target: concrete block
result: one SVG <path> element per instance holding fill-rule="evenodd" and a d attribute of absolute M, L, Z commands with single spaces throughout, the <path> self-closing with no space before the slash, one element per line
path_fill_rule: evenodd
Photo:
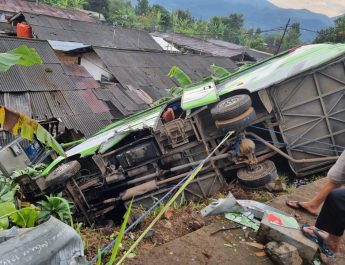
<path fill-rule="evenodd" d="M 261 222 L 260 227 L 257 233 L 257 241 L 265 244 L 271 241 L 281 242 L 285 242 L 297 248 L 299 254 L 302 259 L 308 262 L 312 262 L 318 250 L 318 245 L 305 237 L 300 230 L 288 228 L 276 225 L 269 222 L 267 218 L 267 214 L 265 214 Z"/>
<path fill-rule="evenodd" d="M 280 265 L 300 265 L 304 264 L 302 259 L 299 255 L 297 248 L 285 242 L 277 243 L 279 242 L 270 242 L 265 246 L 265 250 L 269 257 L 273 260 L 275 264 Z"/>

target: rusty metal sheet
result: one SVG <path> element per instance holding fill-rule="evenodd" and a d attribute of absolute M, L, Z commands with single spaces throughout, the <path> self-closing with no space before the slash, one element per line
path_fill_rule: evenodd
<path fill-rule="evenodd" d="M 70 9 L 72 8 L 67 9 L 55 7 L 42 3 L 38 0 L 38 5 L 36 2 L 32 2 L 20 0 L 0 0 L 0 10 L 14 13 L 25 12 L 36 14 L 40 14 L 55 17 L 65 18 L 68 19 L 84 21 L 95 21 L 85 13 L 79 10 L 75 9 Z"/>
<path fill-rule="evenodd" d="M 80 95 L 81 95 L 92 111 L 94 113 L 101 113 L 108 112 L 109 110 L 105 103 L 98 99 L 91 89 L 86 89 L 88 90 L 84 90 L 78 91 Z"/>
<path fill-rule="evenodd" d="M 25 92 L 27 93 L 5 93 L 4 96 L 5 106 L 8 108 L 17 112 L 21 112 L 31 117 L 32 116 L 32 112 L 29 93 Z"/>
<path fill-rule="evenodd" d="M 88 89 L 97 88 L 100 86 L 98 82 L 92 77 L 84 77 L 74 76 L 70 76 L 70 78 L 74 83 L 76 87 L 76 88 L 81 90 L 84 89 Z"/>
<path fill-rule="evenodd" d="M 89 45 L 108 47 L 113 47 L 125 49 L 147 49 L 162 50 L 162 49 L 147 32 L 134 29 L 126 29 L 119 26 L 114 27 L 112 26 L 99 23 L 95 23 L 73 20 L 62 18 L 24 13 L 25 19 L 32 27 L 33 31 L 40 39 L 64 41 L 72 41 Z"/>
<path fill-rule="evenodd" d="M 63 63 L 61 64 L 63 68 L 65 73 L 70 76 L 87 77 L 92 77 L 88 71 L 82 66 L 77 64 L 69 64 Z"/>
<path fill-rule="evenodd" d="M 41 120 L 46 120 L 50 119 L 54 117 L 48 103 L 44 92 L 30 92 L 31 105 L 32 111 L 32 116 L 34 119 Z"/>
<path fill-rule="evenodd" d="M 236 66 L 234 62 L 228 58 L 224 57 L 208 56 L 203 56 L 188 54 L 170 54 L 161 52 L 147 51 L 137 51 L 121 50 L 108 48 L 94 47 L 94 50 L 121 85 L 124 87 L 130 86 L 135 89 L 143 89 L 154 101 L 168 95 L 165 89 L 178 85 L 174 81 L 167 76 L 172 66 L 177 66 L 189 74 L 193 81 L 199 81 L 201 77 L 210 76 L 210 66 L 213 64 L 226 68 L 228 70 L 233 70 Z"/>

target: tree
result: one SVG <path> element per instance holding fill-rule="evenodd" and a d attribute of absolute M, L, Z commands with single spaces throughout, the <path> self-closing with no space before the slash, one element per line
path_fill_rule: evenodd
<path fill-rule="evenodd" d="M 241 35 L 243 27 L 243 21 L 244 23 L 243 15 L 234 13 L 232 14 L 231 14 L 227 17 L 223 17 L 221 18 L 222 22 L 225 26 L 224 33 L 224 40 L 225 40 L 238 44 L 240 44 Z"/>
<path fill-rule="evenodd" d="M 129 27 L 133 27 L 137 26 L 138 18 L 135 13 L 135 12 L 134 8 L 129 0 L 109 0 L 108 3 L 108 9 L 107 16 L 109 20 L 121 26 Z"/>
<path fill-rule="evenodd" d="M 84 8 L 82 7 L 86 4 L 86 0 L 44 0 L 44 3 L 54 6 L 65 8 L 71 8 L 69 7 L 76 8 Z"/>
<path fill-rule="evenodd" d="M 147 14 L 149 12 L 150 8 L 148 0 L 137 0 L 137 5 L 135 7 L 135 12 L 136 14 L 141 16 Z"/>
<path fill-rule="evenodd" d="M 283 40 L 281 47 L 281 51 L 283 51 L 301 44 L 300 37 L 300 27 L 299 23 L 293 23 L 290 28 L 287 32 L 286 35 Z"/>
<path fill-rule="evenodd" d="M 335 25 L 334 27 L 330 27 L 326 29 L 322 30 L 319 31 L 314 43 L 332 42 L 335 43 L 345 43 L 345 16 L 342 16 L 335 20 Z"/>
<path fill-rule="evenodd" d="M 108 8 L 108 0 L 87 0 L 87 2 L 84 6 L 85 9 L 88 10 L 98 12 L 103 14 L 106 15 Z"/>
<path fill-rule="evenodd" d="M 226 27 L 223 22 L 221 17 L 217 16 L 213 16 L 215 17 L 212 17 L 210 21 L 209 20 L 208 30 L 211 38 L 222 39 L 224 38 L 225 27 Z"/>
<path fill-rule="evenodd" d="M 160 5 L 153 5 L 150 10 L 156 13 L 160 12 L 160 17 L 159 24 L 161 28 L 161 30 L 166 31 L 170 28 L 172 24 L 171 21 L 171 16 L 168 10 L 162 6 Z"/>

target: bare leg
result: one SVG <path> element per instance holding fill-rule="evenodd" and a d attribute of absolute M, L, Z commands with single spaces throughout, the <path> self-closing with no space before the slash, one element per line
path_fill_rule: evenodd
<path fill-rule="evenodd" d="M 311 200 L 304 202 L 299 202 L 300 205 L 301 205 L 311 213 L 316 214 L 317 214 L 320 207 L 325 200 L 328 194 L 333 190 L 342 186 L 342 184 L 340 183 L 333 182 L 328 179 L 327 182 L 320 190 Z M 296 201 L 289 201 L 288 204 L 292 205 L 299 203 Z"/>

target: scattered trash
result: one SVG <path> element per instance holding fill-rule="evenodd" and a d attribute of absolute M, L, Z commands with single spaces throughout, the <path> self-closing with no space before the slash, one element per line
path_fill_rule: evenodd
<path fill-rule="evenodd" d="M 223 227 L 210 233 L 210 235 L 213 235 L 219 232 L 224 231 L 238 229 L 242 227 L 243 226 L 231 226 L 227 227 L 223 226 Z"/>
<path fill-rule="evenodd" d="M 236 200 L 232 193 L 229 193 L 226 198 L 222 198 L 217 200 L 215 200 L 212 202 L 207 206 L 201 210 L 201 214 L 203 217 L 217 215 L 232 212 L 241 212 L 245 211 L 244 207 L 241 206 Z"/>
<path fill-rule="evenodd" d="M 268 211 L 274 212 L 282 214 L 286 214 L 285 213 L 273 207 L 266 205 L 268 204 L 261 203 L 257 201 L 251 200 L 237 200 L 237 204 L 238 203 L 249 211 L 253 213 L 255 217 L 261 220 L 262 219 L 265 212 Z"/>
<path fill-rule="evenodd" d="M 227 219 L 235 222 L 250 228 L 254 230 L 256 233 L 258 230 L 260 225 L 260 221 L 256 220 L 251 212 L 245 212 L 243 213 L 227 213 L 225 216 Z"/>
<path fill-rule="evenodd" d="M 238 246 L 236 244 L 228 243 L 224 243 L 224 246 L 231 248 Z"/>
<path fill-rule="evenodd" d="M 267 211 L 267 215 L 268 221 L 272 224 L 278 225 L 281 226 L 288 228 L 299 229 L 299 225 L 295 218 L 281 214 L 273 212 Z"/>
<path fill-rule="evenodd" d="M 265 246 L 262 244 L 254 242 L 245 242 L 244 244 L 249 246 L 254 247 L 260 250 L 264 250 Z"/>

